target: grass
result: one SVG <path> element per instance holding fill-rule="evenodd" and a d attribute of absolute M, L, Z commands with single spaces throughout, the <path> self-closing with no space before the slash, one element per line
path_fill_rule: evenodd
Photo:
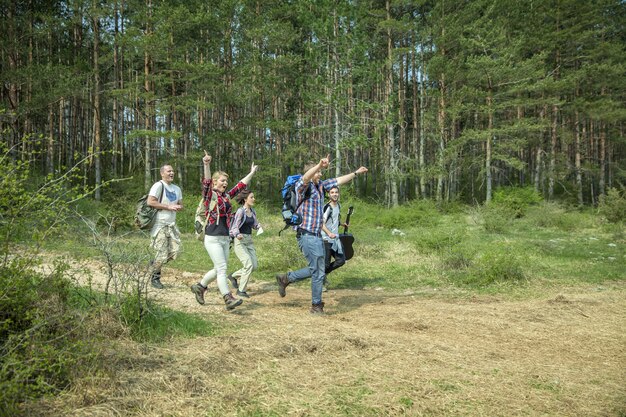
<path fill-rule="evenodd" d="M 472 208 L 440 214 L 431 202 L 417 202 L 397 209 L 383 210 L 378 206 L 356 201 L 344 201 L 342 206 L 355 205 L 350 231 L 355 237 L 355 257 L 329 277 L 336 288 L 382 288 L 390 290 L 445 288 L 504 294 L 523 290 L 533 283 L 563 285 L 599 284 L 607 281 L 624 279 L 626 235 L 621 224 L 607 224 L 591 211 L 568 210 L 556 204 L 544 203 L 527 207 L 522 218 L 502 218 L 504 211 L 491 208 Z M 253 237 L 259 258 L 259 268 L 252 279 L 273 282 L 275 273 L 305 267 L 305 261 L 297 246 L 293 231 L 287 230 L 278 235 L 283 223 L 274 207 L 258 204 L 257 213 L 266 233 Z M 199 275 L 212 267 L 202 244 L 194 239 L 190 225 L 182 223 L 184 253 L 170 266 Z M 55 241 L 54 249 L 69 252 L 74 258 L 102 258 L 102 249 L 96 248 L 85 232 L 72 231 L 66 238 Z M 147 252 L 150 240 L 146 232 L 123 229 L 109 237 L 119 240 L 125 251 Z M 230 271 L 241 266 L 235 255 L 231 253 Z M 498 227 L 493 226 L 493 216 L 497 217 Z"/>
<path fill-rule="evenodd" d="M 595 412 L 608 400 L 615 413 L 624 412 L 613 383 L 620 379 L 614 363 L 619 360 L 617 323 L 602 318 L 620 314 L 619 292 L 599 291 L 623 280 L 626 263 L 624 225 L 605 223 L 592 212 L 570 211 L 551 203 L 528 207 L 521 218 L 499 218 L 497 224 L 484 221 L 493 211 L 479 208 L 441 212 L 428 204 L 411 206 L 417 212 L 415 221 L 409 221 L 411 209 L 381 210 L 379 206 L 353 201 L 356 209 L 350 229 L 356 239 L 354 258 L 329 276 L 332 288 L 363 291 L 328 292 L 329 315 L 314 321 L 302 312 L 306 300 L 262 292 L 245 303 L 248 308 L 234 313 L 222 312 L 221 306 L 183 306 L 191 311 L 213 311 L 208 320 L 148 302 L 146 318 L 139 322 L 129 319 L 138 315 L 132 307 L 122 315 L 126 333 L 134 343 L 120 342 L 125 348 L 116 354 L 139 366 L 114 368 L 128 383 L 128 389 L 93 381 L 92 390 L 119 400 L 100 399 L 93 401 L 133 415 L 184 415 L 218 415 L 266 416 L 291 415 L 491 415 L 498 410 L 528 410 L 525 415 L 546 415 L 568 406 L 583 416 L 586 403 Z M 253 237 L 261 265 L 251 280 L 274 284 L 274 273 L 298 269 L 306 264 L 290 229 L 277 236 L 283 225 L 276 210 L 260 205 L 256 211 L 266 233 Z M 111 244 L 96 246 L 85 232 L 75 230 L 46 249 L 68 253 L 71 258 L 105 260 L 103 248 L 113 254 L 115 262 L 144 258 L 150 241 L 146 234 L 121 227 L 102 241 Z M 184 253 L 166 268 L 200 275 L 213 266 L 201 243 L 195 240 L 191 230 L 181 223 Z M 308 293 L 309 281 L 298 284 L 300 298 Z M 229 270 L 236 270 L 241 264 L 232 253 Z M 88 406 L 89 401 L 73 396 L 76 406 Z M 606 304 L 594 301 L 607 293 Z M 580 293 L 568 291 L 577 285 L 583 289 Z M 576 357 L 577 352 L 584 352 L 585 360 Z"/>

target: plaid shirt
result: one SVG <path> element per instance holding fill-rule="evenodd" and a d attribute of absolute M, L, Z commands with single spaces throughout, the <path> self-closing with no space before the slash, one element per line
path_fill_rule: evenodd
<path fill-rule="evenodd" d="M 224 193 L 217 192 L 217 205 L 210 213 L 208 221 L 208 225 L 216 224 L 217 220 L 217 209 L 219 208 L 220 217 L 224 220 L 223 217 L 226 217 L 226 228 L 230 228 L 230 223 L 232 216 L 232 206 L 229 199 L 234 196 L 247 187 L 243 182 L 239 182 L 231 189 Z M 202 192 L 205 208 L 205 215 L 208 210 L 212 195 L 214 191 L 212 179 L 203 179 L 202 184 Z"/>
<path fill-rule="evenodd" d="M 296 184 L 296 191 L 298 195 L 297 204 L 300 204 L 300 206 L 297 211 L 302 217 L 302 223 L 293 229 L 301 228 L 316 234 L 320 233 L 322 227 L 323 215 L 322 211 L 324 202 L 324 192 L 329 190 L 337 185 L 336 177 L 318 182 L 317 188 L 311 181 L 308 186 L 312 188 L 310 197 L 301 204 L 302 199 L 303 199 L 307 188 L 301 178 Z"/>

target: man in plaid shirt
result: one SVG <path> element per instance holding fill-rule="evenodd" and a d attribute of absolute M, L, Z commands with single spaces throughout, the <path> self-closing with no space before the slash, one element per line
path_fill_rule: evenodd
<path fill-rule="evenodd" d="M 298 245 L 308 262 L 308 266 L 292 272 L 277 274 L 278 291 L 281 297 L 286 297 L 286 287 L 290 284 L 311 277 L 312 305 L 310 310 L 311 314 L 323 314 L 322 289 L 325 276 L 325 249 L 321 234 L 323 215 L 324 193 L 334 187 L 345 184 L 353 180 L 357 175 L 365 173 L 369 170 L 362 166 L 354 172 L 335 178 L 321 180 L 322 170 L 329 167 L 329 155 L 321 160 L 316 164 L 312 163 L 305 165 L 305 173 L 296 184 L 297 202 L 299 206 L 297 211 L 302 219 L 302 223 L 295 227 Z M 309 187 L 311 188 L 310 197 L 302 202 Z"/>

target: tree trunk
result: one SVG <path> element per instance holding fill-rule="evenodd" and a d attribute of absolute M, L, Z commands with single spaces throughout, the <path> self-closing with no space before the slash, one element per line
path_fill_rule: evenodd
<path fill-rule="evenodd" d="M 101 152 L 101 132 L 100 105 L 100 88 L 99 65 L 99 21 L 98 17 L 92 17 L 94 35 L 93 54 L 94 89 L 93 118 L 94 149 L 95 181 L 95 199 L 99 202 L 101 199 L 101 192 L 100 188 L 102 180 L 102 171 L 100 154 Z M 94 11 L 96 6 L 94 3 Z"/>
<path fill-rule="evenodd" d="M 576 109 L 575 114 L 575 161 L 576 183 L 577 195 L 579 207 L 583 205 L 583 191 L 582 180 L 581 157 L 581 148 L 580 150 L 581 139 L 579 113 Z"/>
<path fill-rule="evenodd" d="M 488 91 L 487 99 L 488 121 L 487 136 L 485 150 L 485 164 L 486 186 L 486 195 L 485 200 L 487 204 L 492 200 L 492 170 L 491 166 L 492 162 L 492 138 L 494 126 L 493 101 L 491 86 Z"/>
<path fill-rule="evenodd" d="M 392 120 L 393 84 L 393 61 L 392 36 L 391 29 L 387 27 L 387 60 L 385 80 L 385 102 L 383 116 L 386 122 L 386 126 L 388 142 L 388 151 L 389 163 L 387 179 L 388 179 L 390 203 L 391 207 L 398 207 L 398 189 L 396 177 L 397 173 L 397 162 L 395 152 L 395 141 L 394 124 Z M 387 20 L 391 21 L 391 11 L 390 0 L 386 0 L 386 12 Z"/>

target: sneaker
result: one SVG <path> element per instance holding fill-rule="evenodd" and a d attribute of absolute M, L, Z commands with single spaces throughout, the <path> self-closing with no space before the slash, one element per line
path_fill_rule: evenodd
<path fill-rule="evenodd" d="M 242 301 L 244 300 L 235 298 L 231 293 L 229 293 L 223 296 L 227 310 L 231 310 L 240 305 L 244 302 Z"/>
<path fill-rule="evenodd" d="M 310 311 L 311 314 L 316 315 L 322 315 L 324 314 L 323 307 L 324 307 L 324 303 L 322 302 L 319 304 L 312 304 Z"/>
<path fill-rule="evenodd" d="M 151 283 L 152 287 L 159 289 L 163 289 L 164 287 L 162 283 L 160 281 L 160 277 L 161 277 L 160 273 L 153 273 L 151 277 Z"/>
<path fill-rule="evenodd" d="M 194 284 L 190 287 L 192 292 L 194 293 L 196 299 L 199 304 L 203 305 L 205 304 L 204 295 L 207 289 L 200 284 L 201 283 L 197 283 L 195 284 Z"/>
<path fill-rule="evenodd" d="M 282 298 L 286 296 L 286 288 L 290 283 L 288 279 L 288 275 L 286 274 L 278 274 L 275 276 L 278 284 L 278 290 L 279 294 Z"/>
<path fill-rule="evenodd" d="M 237 296 L 245 298 L 250 298 L 249 294 L 246 292 L 245 291 L 241 291 L 237 290 L 236 295 L 237 293 Z"/>
<path fill-rule="evenodd" d="M 230 282 L 233 287 L 233 288 L 237 289 L 238 287 L 238 283 L 236 278 L 232 276 L 234 275 L 232 273 L 228 275 L 227 278 Z"/>

